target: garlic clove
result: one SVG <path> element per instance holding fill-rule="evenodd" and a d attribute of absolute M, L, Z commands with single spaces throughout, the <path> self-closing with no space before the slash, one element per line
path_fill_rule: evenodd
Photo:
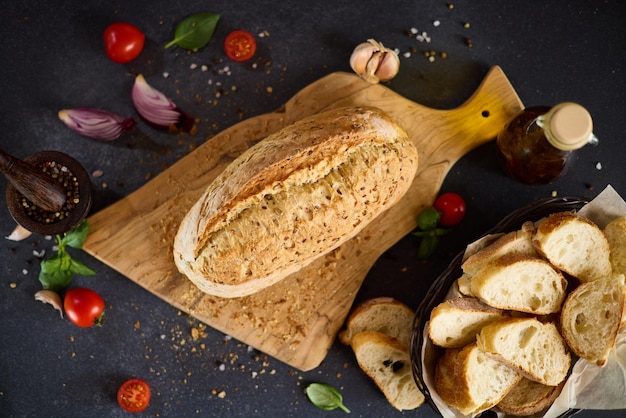
<path fill-rule="evenodd" d="M 61 318 L 63 318 L 63 306 L 61 298 L 59 294 L 51 290 L 40 290 L 34 296 L 36 300 L 52 305 L 54 309 L 58 310 L 60 314 Z"/>
<path fill-rule="evenodd" d="M 387 81 L 393 78 L 398 73 L 400 64 L 399 58 L 395 52 L 385 47 L 381 43 L 369 38 L 368 42 L 359 44 L 354 50 L 350 58 L 350 65 L 355 73 L 367 81 L 374 84 L 380 81 Z"/>
<path fill-rule="evenodd" d="M 379 79 L 381 81 L 386 81 L 390 80 L 396 76 L 399 70 L 400 63 L 398 55 L 394 52 L 388 50 L 382 57 L 380 61 L 377 69 L 375 74 Z"/>
<path fill-rule="evenodd" d="M 33 233 L 22 226 L 18 224 L 14 229 L 10 235 L 5 238 L 12 241 L 20 241 L 27 238 Z"/>

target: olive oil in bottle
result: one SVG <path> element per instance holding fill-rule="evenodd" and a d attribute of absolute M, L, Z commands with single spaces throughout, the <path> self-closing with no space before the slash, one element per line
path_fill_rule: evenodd
<path fill-rule="evenodd" d="M 593 124 L 589 112 L 583 107 L 575 103 L 565 102 L 552 107 L 540 106 L 526 108 L 511 119 L 499 133 L 496 141 L 498 157 L 505 172 L 518 181 L 534 185 L 550 183 L 565 174 L 572 161 L 573 152 L 588 143 L 596 145 L 599 140 L 592 134 Z"/>

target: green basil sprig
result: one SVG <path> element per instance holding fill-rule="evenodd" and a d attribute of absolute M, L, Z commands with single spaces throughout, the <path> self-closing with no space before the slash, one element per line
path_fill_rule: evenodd
<path fill-rule="evenodd" d="M 212 38 L 219 19 L 221 15 L 207 12 L 202 12 L 191 15 L 180 21 L 176 27 L 174 35 L 174 39 L 165 45 L 165 49 L 175 45 L 188 50 L 196 50 L 205 46 Z"/>
<path fill-rule="evenodd" d="M 333 387 L 322 383 L 312 383 L 304 390 L 309 400 L 317 407 L 324 410 L 332 410 L 339 408 L 345 412 L 350 414 L 350 411 L 343 403 L 342 395 Z"/>
<path fill-rule="evenodd" d="M 69 247 L 81 250 L 88 234 L 89 228 L 88 222 L 85 220 L 75 228 L 63 235 L 56 235 L 57 245 L 57 253 L 39 263 L 41 268 L 39 275 L 39 279 L 44 289 L 59 291 L 64 289 L 70 284 L 73 274 L 88 276 L 96 275 L 95 271 L 88 267 L 83 263 L 71 257 L 66 248 Z"/>

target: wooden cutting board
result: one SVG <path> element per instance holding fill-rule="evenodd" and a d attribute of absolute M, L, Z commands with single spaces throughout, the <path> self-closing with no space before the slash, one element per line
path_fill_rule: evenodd
<path fill-rule="evenodd" d="M 370 84 L 350 73 L 333 73 L 304 88 L 277 111 L 245 120 L 220 133 L 130 195 L 90 217 L 90 232 L 84 250 L 162 299 L 203 322 L 300 370 L 311 370 L 321 363 L 343 323 L 366 275 L 379 256 L 416 227 L 415 217 L 423 207 L 432 204 L 450 167 L 468 151 L 494 138 L 497 132 L 511 116 L 522 108 L 522 103 L 500 68 L 493 67 L 474 94 L 460 107 L 450 110 L 434 110 L 409 101 L 380 84 Z M 181 219 L 211 181 L 240 153 L 269 134 L 308 115 L 346 105 L 372 105 L 388 112 L 408 133 L 419 151 L 419 168 L 412 186 L 401 202 L 380 216 L 352 240 L 277 284 L 259 293 L 242 298 L 224 299 L 204 294 L 176 270 L 172 256 L 172 243 Z"/>

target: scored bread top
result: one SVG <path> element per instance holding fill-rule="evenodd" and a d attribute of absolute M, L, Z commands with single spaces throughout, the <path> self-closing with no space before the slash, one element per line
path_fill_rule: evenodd
<path fill-rule="evenodd" d="M 244 296 L 262 290 L 337 247 L 355 235 L 381 213 L 397 202 L 410 187 L 417 169 L 417 150 L 404 131 L 388 115 L 376 108 L 361 107 L 337 109 L 308 117 L 284 128 L 248 149 L 225 169 L 211 184 L 181 222 L 174 244 L 174 259 L 179 270 L 206 293 L 224 297 Z"/>

